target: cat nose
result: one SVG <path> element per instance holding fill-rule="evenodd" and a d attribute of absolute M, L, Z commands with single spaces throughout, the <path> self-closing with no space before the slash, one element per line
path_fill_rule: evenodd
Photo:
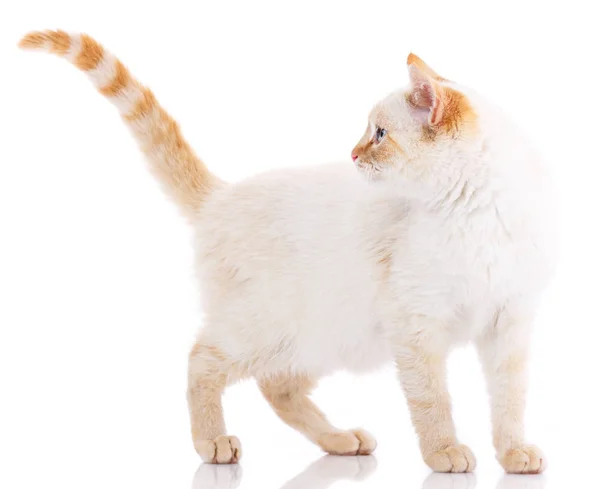
<path fill-rule="evenodd" d="M 358 155 L 357 154 L 353 152 L 351 155 L 353 163 L 354 162 L 355 162 L 358 157 Z"/>

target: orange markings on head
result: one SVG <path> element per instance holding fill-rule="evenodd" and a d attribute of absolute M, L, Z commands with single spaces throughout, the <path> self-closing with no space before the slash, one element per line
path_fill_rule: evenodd
<path fill-rule="evenodd" d="M 370 139 L 370 127 L 367 127 L 364 134 L 356 145 L 353 149 L 351 154 L 353 161 L 359 157 L 363 156 L 372 144 L 372 142 Z"/>
<path fill-rule="evenodd" d="M 92 38 L 85 34 L 81 34 L 81 46 L 80 51 L 77 56 L 74 63 L 77 67 L 84 71 L 88 71 L 94 69 L 101 61 L 104 55 L 104 48 Z"/>
<path fill-rule="evenodd" d="M 375 142 L 371 137 L 371 130 L 368 126 L 365 132 L 361 139 L 352 151 L 352 158 L 355 160 L 362 157 L 361 162 L 366 164 L 373 163 L 381 164 L 390 162 L 402 155 L 404 152 L 396 140 L 394 140 L 391 131 L 392 127 L 389 128 L 385 137 L 379 142 Z"/>
<path fill-rule="evenodd" d="M 431 136 L 431 131 L 455 134 L 459 131 L 471 131 L 475 129 L 477 117 L 466 95 L 442 82 L 449 81 L 439 75 L 417 56 L 411 53 L 408 57 L 407 62 L 414 90 L 407 96 L 407 101 L 417 108 L 430 109 L 429 130 L 425 132 L 428 140 Z"/>
<path fill-rule="evenodd" d="M 459 131 L 464 135 L 476 130 L 477 117 L 475 112 L 467 97 L 458 91 L 444 86 L 443 95 L 443 110 L 442 117 L 438 127 L 448 133 L 458 133 Z"/>
<path fill-rule="evenodd" d="M 423 140 L 433 140 L 437 134 L 456 134 L 460 132 L 465 135 L 472 133 L 476 130 L 477 124 L 477 116 L 466 95 L 450 87 L 438 85 L 436 92 L 438 100 L 435 106 L 431 108 L 432 112 L 430 119 L 430 123 L 424 127 Z M 409 94 L 407 97 L 408 102 L 416 107 L 427 108 L 415 102 L 414 94 Z"/>

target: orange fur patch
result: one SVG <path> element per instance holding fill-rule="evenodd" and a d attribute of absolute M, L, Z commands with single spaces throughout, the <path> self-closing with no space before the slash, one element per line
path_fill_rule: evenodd
<path fill-rule="evenodd" d="M 370 152 L 374 161 L 382 162 L 386 162 L 390 161 L 395 157 L 399 156 L 402 152 L 399 145 L 393 140 L 389 133 L 379 144 L 373 144 L 370 148 Z"/>
<path fill-rule="evenodd" d="M 430 141 L 434 140 L 436 136 L 441 133 L 455 135 L 459 133 L 466 136 L 471 135 L 477 131 L 477 115 L 469 101 L 467 96 L 454 89 L 447 86 L 436 84 L 435 86 L 438 92 L 441 102 L 439 109 L 441 112 L 441 117 L 438 123 L 432 126 L 426 125 L 423 129 L 423 141 Z M 409 93 L 406 96 L 406 101 L 414 107 L 420 107 L 417 101 L 413 98 L 413 94 Z"/>
<path fill-rule="evenodd" d="M 221 184 L 220 180 L 211 174 L 184 139 L 178 125 L 158 103 L 152 92 L 138 83 L 120 61 L 116 61 L 114 78 L 99 90 L 108 98 L 119 94 L 126 87 L 135 88 L 140 93 L 140 97 L 129 112 L 122 116 L 128 122 L 148 159 L 152 170 L 164 186 L 167 191 L 188 217 L 194 216 L 213 188 Z M 43 49 L 65 55 L 72 47 L 73 39 L 63 31 L 29 32 L 20 42 L 20 47 L 32 49 Z M 96 69 L 105 57 L 105 51 L 101 44 L 85 34 L 80 34 L 80 50 L 71 60 L 75 66 L 85 72 Z"/>
<path fill-rule="evenodd" d="M 130 113 L 123 117 L 128 121 L 134 121 L 143 117 L 149 114 L 157 105 L 157 101 L 152 91 L 148 88 L 144 88 L 143 90 L 141 99 L 136 103 Z"/>
<path fill-rule="evenodd" d="M 88 71 L 94 69 L 101 61 L 104 55 L 104 48 L 92 38 L 85 34 L 81 34 L 81 48 L 74 62 L 77 67 L 84 71 Z"/>
<path fill-rule="evenodd" d="M 160 181 L 165 182 L 173 198 L 186 210 L 195 211 L 214 187 L 219 183 L 218 179 L 211 174 L 205 166 L 197 157 L 185 140 L 177 123 L 158 103 L 152 92 L 144 87 L 141 97 L 128 114 L 124 115 L 124 119 L 130 123 L 143 142 L 142 149 L 152 161 L 155 157 L 155 149 L 161 147 L 163 153 L 170 156 L 151 168 Z"/>
<path fill-rule="evenodd" d="M 472 133 L 476 128 L 476 115 L 466 96 L 453 88 L 439 83 L 449 81 L 439 75 L 419 57 L 410 52 L 407 61 L 407 65 L 416 67 L 425 80 L 429 80 L 439 103 L 435 105 L 430 119 L 434 122 L 433 129 L 439 132 L 454 134 L 461 133 Z M 408 102 L 416 107 L 424 108 L 431 105 L 418 98 L 419 92 L 414 92 L 407 95 Z M 426 130 L 425 139 L 430 139 L 436 134 Z"/>
<path fill-rule="evenodd" d="M 368 127 L 359 143 L 354 148 L 352 152 L 355 156 L 364 157 L 369 162 L 386 162 L 391 161 L 394 157 L 404 153 L 400 145 L 394 140 L 389 132 L 383 140 L 379 144 L 375 144 L 370 138 L 369 140 L 370 132 Z"/>
<path fill-rule="evenodd" d="M 416 54 L 410 53 L 407 59 L 407 65 L 414 65 L 418 67 L 420 71 L 421 71 L 428 76 L 437 81 L 448 81 L 439 75 L 420 58 Z"/>
<path fill-rule="evenodd" d="M 103 95 L 108 96 L 115 96 L 124 88 L 125 88 L 131 79 L 129 72 L 125 66 L 121 62 L 117 60 L 116 63 L 116 68 L 115 76 L 111 82 L 107 85 L 99 90 Z"/>
<path fill-rule="evenodd" d="M 19 47 L 26 49 L 36 49 L 44 47 L 48 42 L 50 45 L 49 50 L 59 55 L 63 55 L 67 53 L 71 45 L 71 38 L 66 32 L 60 30 L 56 31 L 36 32 L 29 33 L 23 37 L 19 43 Z"/>
<path fill-rule="evenodd" d="M 443 87 L 443 112 L 440 124 L 437 126 L 442 130 L 448 133 L 455 133 L 467 134 L 475 130 L 477 126 L 476 122 L 477 118 L 476 114 L 465 95 L 448 87 Z"/>

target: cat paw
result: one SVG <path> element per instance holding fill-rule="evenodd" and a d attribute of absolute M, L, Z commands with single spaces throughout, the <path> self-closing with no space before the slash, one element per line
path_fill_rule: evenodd
<path fill-rule="evenodd" d="M 454 445 L 433 453 L 425 457 L 426 464 L 435 472 L 452 473 L 463 473 L 472 472 L 476 466 L 476 460 L 471 450 L 466 445 Z"/>
<path fill-rule="evenodd" d="M 197 452 L 205 463 L 214 464 L 234 464 L 238 462 L 242 455 L 240 442 L 238 438 L 234 436 L 219 436 L 213 440 L 201 440 L 194 443 Z"/>
<path fill-rule="evenodd" d="M 317 441 L 318 445 L 326 452 L 333 455 L 342 455 L 346 456 L 359 455 L 368 455 L 372 453 L 377 446 L 376 440 L 367 432 L 360 429 L 334 433 L 325 433 L 320 435 Z"/>
<path fill-rule="evenodd" d="M 514 474 L 538 474 L 542 472 L 546 469 L 547 463 L 542 451 L 537 446 L 529 445 L 514 449 L 510 449 L 498 456 L 498 460 L 507 473 Z"/>

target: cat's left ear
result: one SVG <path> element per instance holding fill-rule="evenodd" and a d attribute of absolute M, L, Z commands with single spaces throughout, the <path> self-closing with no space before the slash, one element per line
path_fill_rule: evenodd
<path fill-rule="evenodd" d="M 409 98 L 410 102 L 417 108 L 423 111 L 424 115 L 431 126 L 436 126 L 440 124 L 443 119 L 444 111 L 444 87 L 438 82 L 445 81 L 422 60 L 417 56 L 412 53 L 408 56 L 407 63 L 412 89 Z"/>

